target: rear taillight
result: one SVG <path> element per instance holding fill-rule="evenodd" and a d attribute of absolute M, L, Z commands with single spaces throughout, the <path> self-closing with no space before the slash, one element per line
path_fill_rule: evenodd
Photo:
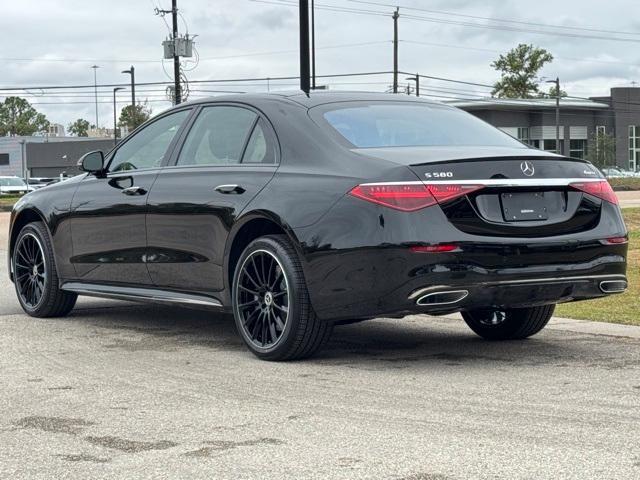
<path fill-rule="evenodd" d="M 614 204 L 618 205 L 618 198 L 608 182 L 605 179 L 600 181 L 592 182 L 574 182 L 569 184 L 569 186 L 575 189 L 594 196 Z"/>
<path fill-rule="evenodd" d="M 354 187 L 349 193 L 350 195 L 381 205 L 407 212 L 419 210 L 440 203 L 447 202 L 483 188 L 483 185 L 475 184 L 434 184 L 412 183 L 378 183 L 376 184 L 364 184 Z"/>
<path fill-rule="evenodd" d="M 445 253 L 456 252 L 460 251 L 460 246 L 453 244 L 438 244 L 436 245 L 426 245 L 414 246 L 410 247 L 410 250 L 415 253 Z"/>
<path fill-rule="evenodd" d="M 358 185 L 349 192 L 350 195 L 381 205 L 403 211 L 413 211 L 428 207 L 437 203 L 436 199 L 423 184 L 418 184 L 408 183 L 406 184 L 368 184 Z"/>
<path fill-rule="evenodd" d="M 484 188 L 484 185 L 478 184 L 435 184 L 427 184 L 426 186 L 429 191 L 436 199 L 440 204 L 460 197 L 481 189 Z"/>

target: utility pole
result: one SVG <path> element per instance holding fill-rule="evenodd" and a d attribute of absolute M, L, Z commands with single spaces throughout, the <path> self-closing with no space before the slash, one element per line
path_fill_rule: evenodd
<path fill-rule="evenodd" d="M 174 91 L 175 105 L 181 104 L 180 66 L 180 61 L 177 49 L 178 31 L 178 17 L 177 0 L 172 0 L 172 26 L 173 30 L 172 33 L 174 45 L 173 51 L 174 73 Z"/>
<path fill-rule="evenodd" d="M 98 103 L 97 82 L 97 69 L 100 68 L 98 65 L 94 65 L 90 67 L 94 70 L 94 83 L 95 105 L 95 125 L 96 131 L 99 127 L 98 122 Z"/>
<path fill-rule="evenodd" d="M 398 27 L 399 11 L 399 7 L 397 7 L 393 14 L 394 28 L 393 53 L 393 64 L 394 62 L 393 71 L 393 93 L 398 93 Z"/>
<path fill-rule="evenodd" d="M 300 88 L 304 93 L 308 95 L 310 90 L 310 70 L 309 47 L 309 5 L 308 0 L 299 0 L 299 17 L 300 67 Z"/>
<path fill-rule="evenodd" d="M 127 74 L 129 74 L 131 78 L 131 104 L 135 109 L 135 69 L 133 65 L 132 65 L 129 70 L 125 70 L 120 73 Z"/>
<path fill-rule="evenodd" d="M 316 88 L 316 71 L 315 48 L 315 0 L 311 0 L 311 49 L 312 75 L 311 73 L 312 79 L 312 84 L 311 88 L 315 90 Z"/>
<path fill-rule="evenodd" d="M 556 87 L 556 107 L 555 111 L 556 131 L 556 153 L 561 155 L 560 140 L 560 87 L 559 76 L 554 80 L 548 80 L 547 83 L 554 83 Z"/>

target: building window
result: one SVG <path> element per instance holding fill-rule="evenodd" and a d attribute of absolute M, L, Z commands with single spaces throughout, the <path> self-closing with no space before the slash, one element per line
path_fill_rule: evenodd
<path fill-rule="evenodd" d="M 595 131 L 596 129 L 596 135 L 600 136 L 601 135 L 605 135 L 606 133 L 606 127 L 601 125 L 602 126 L 596 126 Z"/>
<path fill-rule="evenodd" d="M 529 144 L 530 144 L 530 140 L 529 129 L 528 127 L 518 127 L 517 130 L 517 139 L 524 143 Z"/>
<path fill-rule="evenodd" d="M 8 153 L 0 153 L 0 165 L 10 165 L 10 158 Z"/>
<path fill-rule="evenodd" d="M 579 139 L 581 140 L 575 140 L 571 139 L 570 142 L 570 157 L 574 158 L 585 159 L 586 156 L 587 140 Z"/>
<path fill-rule="evenodd" d="M 554 139 L 544 139 L 542 142 L 543 150 L 546 151 L 552 152 L 556 152 L 556 140 Z M 560 140 L 560 154 L 562 154 L 564 150 L 563 140 Z"/>
<path fill-rule="evenodd" d="M 630 125 L 629 128 L 629 169 L 635 171 L 640 164 L 640 126 Z"/>

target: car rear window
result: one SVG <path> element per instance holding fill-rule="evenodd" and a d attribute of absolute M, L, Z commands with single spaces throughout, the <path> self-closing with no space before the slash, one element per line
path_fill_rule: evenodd
<path fill-rule="evenodd" d="M 18 178 L 1 178 L 0 181 L 0 186 L 26 186 L 25 182 L 22 179 Z"/>
<path fill-rule="evenodd" d="M 347 106 L 330 107 L 325 110 L 322 116 L 327 123 L 346 140 L 357 148 L 402 147 L 407 146 L 498 146 L 523 148 L 523 144 L 508 135 L 466 112 L 437 104 L 405 103 L 381 103 L 351 103 Z"/>

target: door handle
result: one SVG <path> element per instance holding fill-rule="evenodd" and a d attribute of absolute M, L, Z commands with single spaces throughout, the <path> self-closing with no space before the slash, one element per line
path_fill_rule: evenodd
<path fill-rule="evenodd" d="M 144 195 L 148 192 L 143 188 L 138 186 L 131 186 L 133 187 L 123 188 L 121 192 L 126 195 L 132 196 L 139 195 Z"/>
<path fill-rule="evenodd" d="M 229 184 L 227 185 L 220 185 L 216 187 L 215 188 L 216 191 L 220 193 L 227 194 L 243 194 L 246 190 L 241 186 L 234 184 Z"/>

